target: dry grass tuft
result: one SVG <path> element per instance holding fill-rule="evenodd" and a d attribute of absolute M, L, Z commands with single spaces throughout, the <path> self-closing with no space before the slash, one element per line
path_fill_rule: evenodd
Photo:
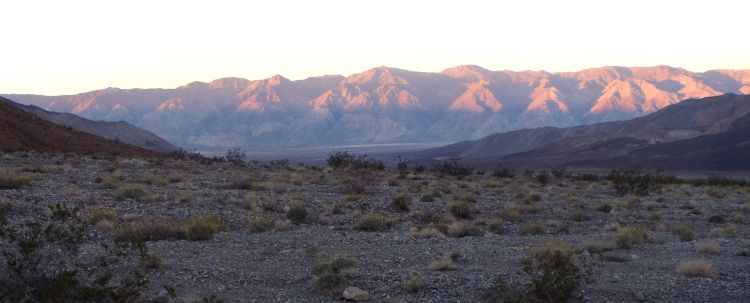
<path fill-rule="evenodd" d="M 707 260 L 703 259 L 693 259 L 680 263 L 675 270 L 679 273 L 689 277 L 703 277 L 707 278 L 716 279 L 718 275 L 717 271 L 713 263 Z"/>

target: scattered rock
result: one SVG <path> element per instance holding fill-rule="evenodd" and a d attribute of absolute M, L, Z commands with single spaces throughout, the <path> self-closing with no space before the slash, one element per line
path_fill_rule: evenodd
<path fill-rule="evenodd" d="M 370 299 L 370 295 L 365 291 L 359 288 L 355 287 L 348 287 L 344 290 L 343 295 L 344 299 L 348 300 L 357 301 L 365 301 Z"/>
<path fill-rule="evenodd" d="M 646 300 L 646 298 L 643 292 L 641 291 L 638 291 L 634 292 L 634 297 L 636 301 L 641 302 L 645 302 Z"/>

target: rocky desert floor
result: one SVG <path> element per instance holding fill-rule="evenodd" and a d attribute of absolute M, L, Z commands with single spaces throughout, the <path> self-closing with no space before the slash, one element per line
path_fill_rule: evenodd
<path fill-rule="evenodd" d="M 113 301 L 174 302 L 343 302 L 342 291 L 351 286 L 368 293 L 357 298 L 376 302 L 458 302 L 511 301 L 511 292 L 517 301 L 562 301 L 535 296 L 531 286 L 540 273 L 539 247 L 559 247 L 578 279 L 569 301 L 578 302 L 750 302 L 750 187 L 733 185 L 662 184 L 639 195 L 617 193 L 612 181 L 538 172 L 518 172 L 500 179 L 489 172 L 456 177 L 426 170 L 417 173 L 412 166 L 400 173 L 391 168 L 356 170 L 282 162 L 237 164 L 204 162 L 186 159 L 133 159 L 55 154 L 5 153 L 0 163 L 0 251 L 0 293 L 5 301 L 34 301 L 52 292 L 59 301 L 86 299 L 89 293 L 70 294 L 81 283 L 111 290 L 129 279 L 140 281 L 129 294 L 108 295 Z M 77 282 L 41 285 L 41 279 L 76 269 Z M 24 247 L 24 239 L 39 238 L 31 254 Z M 498 277 L 505 281 L 509 289 L 496 291 Z M 112 278 L 98 285 L 97 278 L 111 273 Z"/>

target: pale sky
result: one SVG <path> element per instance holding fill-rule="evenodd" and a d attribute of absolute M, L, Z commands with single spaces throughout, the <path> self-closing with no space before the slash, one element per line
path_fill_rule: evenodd
<path fill-rule="evenodd" d="M 0 7 L 0 93 L 70 94 L 109 87 L 132 88 L 172 88 L 194 81 L 206 81 L 229 76 L 258 80 L 277 74 L 293 79 L 329 74 L 349 75 L 382 65 L 419 71 L 436 72 L 455 65 L 476 64 L 489 69 L 571 71 L 608 65 L 637 66 L 669 65 L 700 71 L 719 68 L 750 69 L 750 1 L 662 1 L 652 0 L 618 1 L 426 1 L 407 0 L 273 1 L 194 1 L 25 0 L 1 2 Z"/>

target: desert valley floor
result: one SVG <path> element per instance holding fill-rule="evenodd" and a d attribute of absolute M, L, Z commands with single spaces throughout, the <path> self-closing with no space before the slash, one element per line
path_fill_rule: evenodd
<path fill-rule="evenodd" d="M 35 237 L 32 223 L 62 227 L 56 240 L 37 249 L 48 271 L 57 264 L 74 264 L 81 274 L 97 278 L 106 267 L 113 273 L 112 284 L 130 276 L 144 281 L 138 300 L 153 302 L 341 302 L 342 291 L 349 286 L 366 291 L 371 302 L 470 302 L 502 300 L 501 294 L 491 292 L 500 276 L 512 291 L 523 293 L 533 276 L 523 269 L 534 265 L 533 251 L 543 243 L 572 247 L 571 260 L 580 271 L 580 286 L 572 293 L 572 302 L 750 302 L 750 187 L 668 184 L 656 186 L 643 195 L 618 194 L 611 180 L 570 177 L 549 172 L 515 172 L 514 177 L 476 173 L 460 178 L 427 170 L 396 172 L 394 168 L 358 170 L 280 162 L 239 164 L 199 162 L 188 159 L 134 159 L 56 154 L 8 153 L 0 161 L 0 231 Z M 4 251 L 19 256 L 7 236 L 2 238 Z M 0 262 L 0 274 L 12 271 L 7 262 Z"/>

